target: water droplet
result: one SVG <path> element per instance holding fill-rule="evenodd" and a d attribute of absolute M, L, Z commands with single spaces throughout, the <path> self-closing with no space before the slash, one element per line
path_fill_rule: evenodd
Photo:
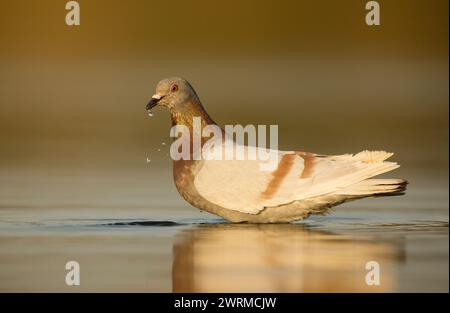
<path fill-rule="evenodd" d="M 147 163 L 150 163 L 151 161 L 151 159 L 147 157 L 146 159 Z"/>
<path fill-rule="evenodd" d="M 165 146 L 167 144 L 164 142 L 162 142 L 162 145 Z"/>
<path fill-rule="evenodd" d="M 154 113 L 150 111 L 148 111 L 148 115 L 149 117 L 153 117 L 154 115 Z"/>

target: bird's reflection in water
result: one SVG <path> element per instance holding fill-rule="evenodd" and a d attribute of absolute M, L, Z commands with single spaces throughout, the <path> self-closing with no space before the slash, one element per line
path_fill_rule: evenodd
<path fill-rule="evenodd" d="M 353 292 L 396 291 L 396 264 L 403 259 L 398 244 L 375 241 L 367 237 L 353 237 L 312 230 L 302 224 L 262 225 L 240 224 L 217 224 L 197 226 L 181 233 L 174 247 L 174 257 L 172 278 L 173 292 Z M 366 284 L 366 265 L 367 261 L 376 261 L 380 266 L 380 286 Z"/>

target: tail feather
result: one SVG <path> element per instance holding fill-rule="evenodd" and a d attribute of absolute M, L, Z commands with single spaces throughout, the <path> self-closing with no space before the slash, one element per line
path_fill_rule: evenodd
<path fill-rule="evenodd" d="M 353 156 L 354 158 L 359 160 L 365 163 L 379 163 L 384 161 L 394 155 L 392 154 L 394 153 L 383 151 L 373 151 L 365 150 L 361 152 L 360 152 Z"/>
<path fill-rule="evenodd" d="M 406 189 L 407 181 L 402 179 L 367 179 L 355 184 L 349 186 L 335 193 L 335 194 L 351 196 L 378 196 L 392 194 L 399 194 L 403 193 Z"/>

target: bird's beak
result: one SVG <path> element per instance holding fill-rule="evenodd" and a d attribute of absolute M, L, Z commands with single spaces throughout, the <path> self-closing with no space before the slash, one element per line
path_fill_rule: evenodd
<path fill-rule="evenodd" d="M 146 106 L 146 110 L 148 111 L 150 110 L 158 104 L 158 103 L 163 97 L 157 94 L 153 95 L 151 99 L 147 105 Z"/>

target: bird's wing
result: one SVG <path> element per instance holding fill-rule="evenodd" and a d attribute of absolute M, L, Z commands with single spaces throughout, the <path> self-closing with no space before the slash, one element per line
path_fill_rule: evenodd
<path fill-rule="evenodd" d="M 266 207 L 273 207 L 308 198 L 337 192 L 351 185 L 366 179 L 397 168 L 398 164 L 391 162 L 382 162 L 393 154 L 382 151 L 364 151 L 354 155 L 349 154 L 337 156 L 328 156 L 295 151 L 277 151 L 271 150 L 272 156 L 276 155 L 277 159 L 272 169 L 267 171 L 267 159 L 261 158 L 258 153 L 256 159 L 252 159 L 246 154 L 246 159 L 218 160 L 204 160 L 201 168 L 195 176 L 194 184 L 199 194 L 210 202 L 228 209 L 251 214 L 257 214 Z M 252 149 L 259 149 L 251 147 L 243 147 L 247 154 Z M 223 151 L 228 151 L 230 147 L 223 147 Z"/>

